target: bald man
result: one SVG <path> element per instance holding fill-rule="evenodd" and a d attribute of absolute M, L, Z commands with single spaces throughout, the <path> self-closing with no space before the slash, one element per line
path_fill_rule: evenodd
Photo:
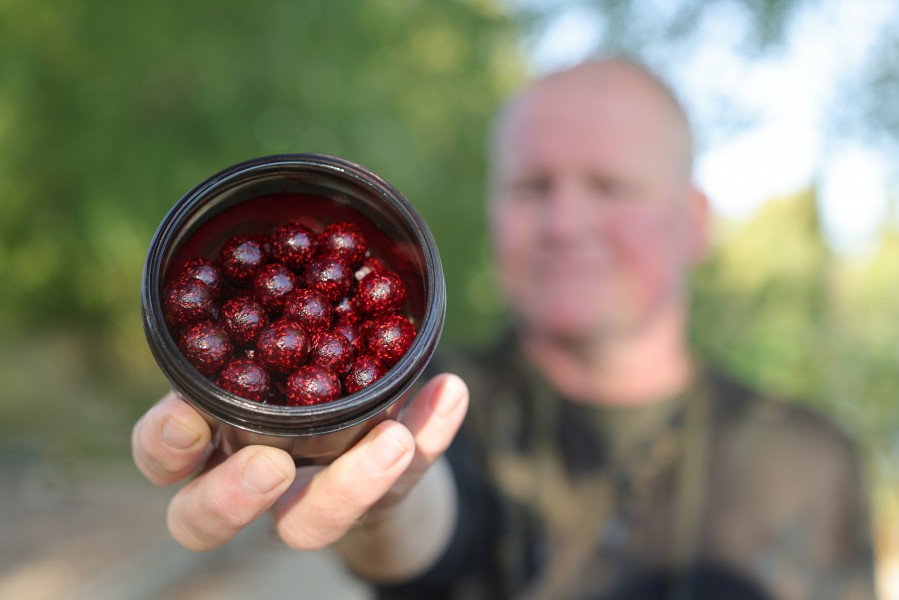
<path fill-rule="evenodd" d="M 296 471 L 285 454 L 273 448 L 248 447 L 206 470 L 176 494 L 169 510 L 169 528 L 188 547 L 205 550 L 225 543 L 248 522 L 271 510 L 282 540 L 299 550 L 335 544 L 348 566 L 386 598 L 873 598 L 873 571 L 863 491 L 852 444 L 824 419 L 792 405 L 777 402 L 729 381 L 693 358 L 687 340 L 689 269 L 705 252 L 708 222 L 707 200 L 692 182 L 692 134 L 679 101 L 655 75 L 632 61 L 616 59 L 590 62 L 540 80 L 511 100 L 499 115 L 493 135 L 489 211 L 497 271 L 514 327 L 491 348 L 477 352 L 443 352 L 439 367 L 456 375 L 438 375 L 423 387 L 400 422 L 386 422 L 326 469 Z M 139 468 L 156 483 L 176 482 L 195 472 L 210 457 L 210 432 L 199 414 L 171 396 L 149 411 L 134 429 L 134 457 Z"/>

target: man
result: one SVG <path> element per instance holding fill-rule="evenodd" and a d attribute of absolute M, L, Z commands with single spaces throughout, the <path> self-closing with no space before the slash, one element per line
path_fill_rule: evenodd
<path fill-rule="evenodd" d="M 687 343 L 687 273 L 706 248 L 707 202 L 691 180 L 692 140 L 689 125 L 677 100 L 657 78 L 634 62 L 618 59 L 587 63 L 539 81 L 505 106 L 494 131 L 489 209 L 497 269 L 516 327 L 495 349 L 479 354 L 445 354 L 443 367 L 462 376 L 440 375 L 424 385 L 400 423 L 386 422 L 326 469 L 295 471 L 289 458 L 273 448 L 249 447 L 206 470 L 176 494 L 169 510 L 170 531 L 185 546 L 202 550 L 223 544 L 245 524 L 271 508 L 281 538 L 293 548 L 318 548 L 334 543 L 351 570 L 376 584 L 384 597 L 505 598 L 872 598 L 872 562 L 858 472 L 851 446 L 834 428 L 814 415 L 744 390 L 695 363 Z M 155 483 L 172 483 L 197 471 L 210 457 L 208 425 L 191 409 L 171 396 L 152 409 L 134 428 L 134 453 L 137 466 Z"/>

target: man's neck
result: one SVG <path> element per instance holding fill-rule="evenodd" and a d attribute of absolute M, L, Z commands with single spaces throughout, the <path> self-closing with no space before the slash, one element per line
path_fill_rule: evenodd
<path fill-rule="evenodd" d="M 693 375 L 693 360 L 687 347 L 683 315 L 675 313 L 662 315 L 642 331 L 628 335 L 609 336 L 603 339 L 584 342 L 562 341 L 536 335 L 524 335 L 523 340 L 524 352 L 553 386 L 570 399 L 587 404 L 624 407 L 645 405 L 671 397 L 683 391 L 689 384 Z"/>

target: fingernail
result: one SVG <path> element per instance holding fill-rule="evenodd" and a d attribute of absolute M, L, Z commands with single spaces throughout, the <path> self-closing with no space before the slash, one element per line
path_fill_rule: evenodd
<path fill-rule="evenodd" d="M 396 437 L 388 432 L 382 432 L 369 444 L 368 455 L 373 462 L 379 467 L 386 470 L 395 464 L 402 456 L 407 451 L 407 447 Z"/>
<path fill-rule="evenodd" d="M 444 418 L 450 415 L 460 402 L 467 391 L 467 389 L 461 379 L 455 376 L 450 376 L 439 393 L 436 398 L 437 402 L 434 408 L 437 415 Z"/>
<path fill-rule="evenodd" d="M 189 448 L 196 444 L 200 438 L 200 434 L 182 422 L 169 416 L 164 423 L 162 429 L 162 438 L 164 443 L 172 448 L 179 450 L 184 450 Z"/>
<path fill-rule="evenodd" d="M 242 484 L 245 490 L 254 495 L 264 495 L 272 491 L 287 479 L 287 475 L 276 465 L 271 460 L 264 456 L 256 455 L 245 465 L 242 474 Z"/>

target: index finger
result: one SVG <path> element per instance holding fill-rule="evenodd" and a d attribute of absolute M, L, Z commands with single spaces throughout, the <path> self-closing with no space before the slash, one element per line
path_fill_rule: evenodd
<path fill-rule="evenodd" d="M 395 505 L 413 483 L 419 479 L 424 471 L 446 448 L 457 431 L 467 407 L 468 393 L 464 382 L 456 376 L 445 374 L 433 378 L 415 396 L 406 422 L 385 421 L 374 428 L 366 437 L 324 469 L 317 472 L 310 480 L 298 479 L 292 489 L 275 504 L 274 513 L 279 534 L 288 545 L 297 549 L 321 548 L 337 540 L 376 505 L 379 511 Z"/>
<path fill-rule="evenodd" d="M 132 456 L 136 466 L 147 479 L 158 485 L 168 485 L 185 479 L 198 470 L 205 462 L 212 450 L 212 432 L 209 425 L 202 415 L 172 392 L 169 392 L 137 421 L 132 432 Z"/>
<path fill-rule="evenodd" d="M 310 479 L 298 478 L 290 491 L 280 498 L 273 508 L 277 529 L 283 541 L 292 548 L 302 550 L 323 548 L 340 538 L 376 502 L 380 499 L 408 466 L 414 454 L 414 441 L 408 429 L 394 421 L 386 421 L 379 424 L 358 443 L 325 468 L 317 471 Z"/>

